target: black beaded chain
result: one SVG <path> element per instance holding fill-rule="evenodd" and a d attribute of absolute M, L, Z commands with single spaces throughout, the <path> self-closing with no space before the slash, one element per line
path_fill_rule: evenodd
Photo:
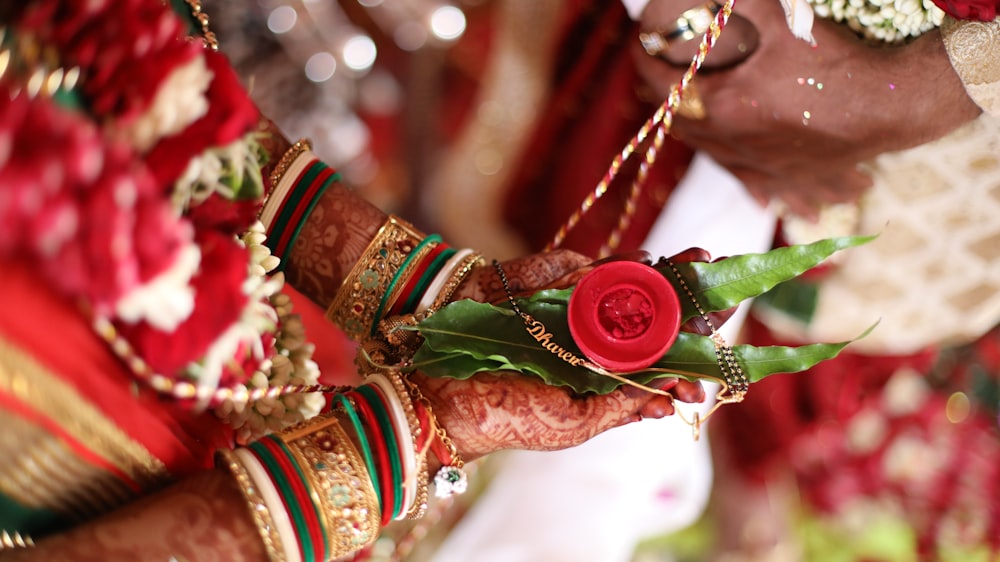
<path fill-rule="evenodd" d="M 740 399 L 745 395 L 749 388 L 749 381 L 738 362 L 732 349 L 717 330 L 707 314 L 694 295 L 683 276 L 673 262 L 664 258 L 660 262 L 666 264 L 671 270 L 700 316 L 705 322 L 711 331 L 710 337 L 714 344 L 717 361 L 722 375 L 733 397 Z"/>

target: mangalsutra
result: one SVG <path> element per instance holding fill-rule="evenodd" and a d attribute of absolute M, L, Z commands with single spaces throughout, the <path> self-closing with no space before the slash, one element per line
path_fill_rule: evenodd
<path fill-rule="evenodd" d="M 504 270 L 499 261 L 493 259 L 493 265 L 497 272 L 508 300 L 514 312 L 522 319 L 529 335 L 545 349 L 558 357 L 565 362 L 576 367 L 583 367 L 596 372 L 603 372 L 600 367 L 584 359 L 577 356 L 572 352 L 561 346 L 553 340 L 554 335 L 548 331 L 544 324 L 521 310 L 513 296 Z"/>
<path fill-rule="evenodd" d="M 713 342 L 717 359 L 726 387 L 731 394 L 732 401 L 742 401 L 749 388 L 749 381 L 738 362 L 732 349 L 717 330 L 710 318 L 694 295 L 680 271 L 672 261 L 662 257 L 660 261 L 669 267 L 698 313 L 710 330 L 710 337 Z"/>

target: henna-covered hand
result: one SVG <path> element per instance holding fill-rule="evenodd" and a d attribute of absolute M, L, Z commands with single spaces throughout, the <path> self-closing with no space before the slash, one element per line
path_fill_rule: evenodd
<path fill-rule="evenodd" d="M 645 418 L 659 418 L 674 413 L 672 398 L 628 386 L 604 395 L 577 395 L 568 388 L 548 385 L 540 379 L 513 373 L 480 373 L 468 379 L 430 378 L 415 372 L 410 379 L 419 385 L 432 406 L 438 421 L 446 430 L 463 458 L 471 460 L 499 450 L 520 449 L 543 451 L 560 450 L 578 445 L 607 430 Z M 673 379 L 662 379 L 664 388 L 680 399 L 695 400 L 704 395 L 699 384 L 696 388 Z"/>
<path fill-rule="evenodd" d="M 587 271 L 586 267 L 591 263 L 593 259 L 569 250 L 557 250 L 549 252 L 539 253 L 507 261 L 502 263 L 512 294 L 529 294 L 545 288 L 563 288 L 571 286 Z M 491 264 L 474 269 L 458 288 L 451 300 L 471 299 L 481 302 L 501 302 L 507 299 L 503 284 L 495 268 Z"/>
<path fill-rule="evenodd" d="M 552 386 L 537 378 L 513 373 L 478 373 L 469 379 L 431 378 L 415 372 L 412 379 L 430 401 L 440 423 L 448 432 L 463 458 L 469 460 L 503 449 L 556 450 L 578 445 L 609 429 L 645 418 L 659 418 L 674 414 L 674 400 L 701 402 L 706 397 L 701 383 L 672 377 L 656 380 L 657 388 L 669 395 L 654 393 L 627 385 L 606 395 L 580 395 L 565 387 Z M 556 251 L 512 260 L 503 264 L 512 292 L 528 293 L 547 288 L 571 286 L 583 275 L 601 263 L 613 259 L 638 261 L 649 264 L 652 260 L 647 252 L 631 252 L 595 262 L 574 252 Z M 456 294 L 456 298 L 471 298 L 483 301 L 506 300 L 506 293 L 494 267 L 482 267 L 473 273 Z M 711 257 L 704 250 L 693 248 L 671 257 L 675 262 L 706 261 Z M 692 319 L 682 329 L 706 335 L 710 330 L 702 319 Z M 711 320 L 717 328 L 731 315 L 731 311 L 711 315 Z"/>

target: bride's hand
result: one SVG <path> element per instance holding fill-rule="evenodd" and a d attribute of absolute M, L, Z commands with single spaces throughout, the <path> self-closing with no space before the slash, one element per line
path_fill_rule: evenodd
<path fill-rule="evenodd" d="M 626 386 L 607 394 L 576 394 L 569 388 L 548 385 L 540 379 L 513 372 L 479 373 L 468 379 L 432 378 L 415 373 L 410 376 L 431 404 L 439 424 L 444 427 L 464 460 L 468 461 L 500 450 L 517 449 L 544 451 L 560 450 L 578 445 L 607 430 L 645 418 L 658 418 L 674 414 L 673 398 Z M 705 397 L 701 385 L 666 377 L 655 382 L 677 399 L 689 402 L 699 402 Z"/>
<path fill-rule="evenodd" d="M 652 384 L 670 396 L 650 392 L 626 385 L 606 395 L 579 394 L 566 387 L 552 386 L 537 378 L 513 372 L 478 373 L 468 379 L 432 378 L 416 373 L 411 377 L 431 403 L 440 424 L 445 428 L 464 458 L 468 460 L 502 449 L 557 450 L 578 445 L 609 429 L 645 418 L 659 418 L 674 414 L 673 401 L 702 402 L 706 396 L 700 383 L 672 377 L 659 379 Z M 598 264 L 611 260 L 630 260 L 651 264 L 650 254 L 643 252 L 633 252 L 594 262 L 582 255 L 567 251 L 554 251 L 512 260 L 503 265 L 512 293 L 527 293 L 545 288 L 568 287 Z M 491 301 L 506 300 L 506 293 L 494 267 L 483 267 L 474 273 L 455 297 Z M 708 252 L 694 247 L 670 258 L 676 262 L 709 260 Z M 703 334 L 708 330 L 703 322 L 690 321 L 682 329 Z M 729 314 L 722 313 L 711 318 L 717 327 L 724 322 Z"/>

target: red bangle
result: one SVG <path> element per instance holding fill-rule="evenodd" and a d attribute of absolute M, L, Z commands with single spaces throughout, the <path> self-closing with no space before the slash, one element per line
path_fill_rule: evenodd
<path fill-rule="evenodd" d="M 378 471 L 381 484 L 379 488 L 382 494 L 382 506 L 381 523 L 383 527 L 391 521 L 395 495 L 392 479 L 389 457 L 385 438 L 372 410 L 365 397 L 354 391 L 344 393 L 352 399 L 356 408 L 362 416 L 365 423 L 368 427 L 370 437 L 369 442 L 376 456 Z"/>
<path fill-rule="evenodd" d="M 271 435 L 259 440 L 249 448 L 260 458 L 259 453 L 253 449 L 259 446 L 267 451 L 283 475 L 269 474 L 279 489 L 286 489 L 282 484 L 282 480 L 294 497 L 288 497 L 282 493 L 282 499 L 290 513 L 297 512 L 301 514 L 305 527 L 304 531 L 308 534 L 312 548 L 310 553 L 300 537 L 300 548 L 304 556 L 312 555 L 312 560 L 320 561 L 325 559 L 327 553 L 326 540 L 317 506 L 306 489 L 305 478 L 301 471 L 294 462 L 286 448 Z M 270 465 L 264 459 L 260 459 L 266 467 Z M 290 505 L 292 501 L 296 502 L 297 506 Z"/>
<path fill-rule="evenodd" d="M 454 460 L 442 441 L 438 437 L 437 433 L 431 426 L 428 412 L 424 404 L 419 401 L 414 401 L 413 405 L 421 430 L 421 436 L 418 440 L 418 445 L 421 451 L 428 447 L 428 439 L 430 450 L 442 466 L 448 466 L 452 464 Z"/>

